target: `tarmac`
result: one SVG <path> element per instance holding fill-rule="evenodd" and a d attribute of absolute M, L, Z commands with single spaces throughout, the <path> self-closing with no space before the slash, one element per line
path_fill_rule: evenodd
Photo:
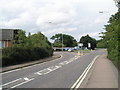
<path fill-rule="evenodd" d="M 118 78 L 119 80 L 118 76 L 119 77 L 118 71 L 119 71 L 111 61 L 112 60 L 107 59 L 107 54 L 102 54 L 104 55 L 99 56 L 93 65 L 91 69 L 82 83 L 80 87 L 81 88 L 117 88 L 119 87 L 119 83 Z M 58 55 L 54 54 L 56 55 L 53 55 L 52 57 L 44 59 L 45 60 L 36 61 L 24 64 L 12 66 L 7 67 L 3 68 L 2 67 L 2 72 L 8 71 L 14 69 L 20 68 L 28 66 L 32 64 L 32 65 L 41 63 L 42 62 L 43 62 L 56 59 L 56 58 L 60 58 L 62 56 Z"/>

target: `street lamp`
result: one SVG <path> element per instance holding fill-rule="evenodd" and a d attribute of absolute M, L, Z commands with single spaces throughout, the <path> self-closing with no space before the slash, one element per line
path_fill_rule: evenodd
<path fill-rule="evenodd" d="M 62 52 L 63 50 L 63 33 L 62 35 Z"/>
<path fill-rule="evenodd" d="M 61 48 L 62 46 L 62 52 L 63 50 L 63 44 L 64 46 L 63 41 L 63 34 L 61 32 L 62 38 L 62 44 Z M 56 24 L 50 21 L 46 23 L 51 24 Z"/>
<path fill-rule="evenodd" d="M 111 16 L 110 12 L 106 11 L 99 11 L 100 14 L 102 14 L 106 13 L 110 15 Z"/>

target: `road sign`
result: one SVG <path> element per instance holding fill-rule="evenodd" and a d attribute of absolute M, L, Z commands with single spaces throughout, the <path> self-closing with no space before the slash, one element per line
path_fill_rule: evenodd
<path fill-rule="evenodd" d="M 79 43 L 78 46 L 82 47 L 83 45 L 83 43 Z"/>
<path fill-rule="evenodd" d="M 88 43 L 88 47 L 90 48 L 91 47 L 91 43 Z"/>

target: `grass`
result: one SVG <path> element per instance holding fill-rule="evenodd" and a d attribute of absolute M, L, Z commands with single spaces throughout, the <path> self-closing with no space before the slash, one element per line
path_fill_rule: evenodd
<path fill-rule="evenodd" d="M 78 53 L 78 51 L 84 53 L 88 53 L 92 50 L 74 50 L 74 52 Z"/>

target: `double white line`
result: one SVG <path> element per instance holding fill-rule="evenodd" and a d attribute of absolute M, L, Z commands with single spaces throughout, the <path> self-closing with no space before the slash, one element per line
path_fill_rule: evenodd
<path fill-rule="evenodd" d="M 97 59 L 99 55 L 95 57 L 92 61 L 87 67 L 82 74 L 73 85 L 70 90 L 77 90 L 78 89 L 85 78 L 87 74 L 96 60 Z"/>

